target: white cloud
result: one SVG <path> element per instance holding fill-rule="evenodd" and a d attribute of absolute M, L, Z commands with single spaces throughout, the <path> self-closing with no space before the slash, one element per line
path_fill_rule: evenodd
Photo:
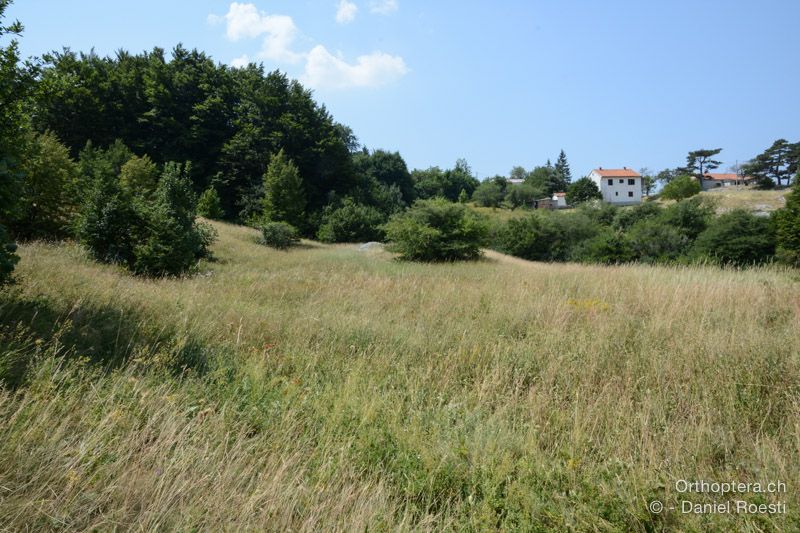
<path fill-rule="evenodd" d="M 341 24 L 345 24 L 354 21 L 358 8 L 356 4 L 347 0 L 340 0 L 337 10 L 336 15 L 336 21 Z"/>
<path fill-rule="evenodd" d="M 228 12 L 223 18 L 213 15 L 209 16 L 209 22 L 216 23 L 222 20 L 226 20 L 226 34 L 229 40 L 238 41 L 244 38 L 255 38 L 265 34 L 262 48 L 258 55 L 259 58 L 293 63 L 302 59 L 302 55 L 292 51 L 291 46 L 297 33 L 297 29 L 292 18 L 284 15 L 269 15 L 258 10 L 254 4 L 232 2 Z"/>
<path fill-rule="evenodd" d="M 318 45 L 309 52 L 306 62 L 305 70 L 302 81 L 315 88 L 322 88 L 341 89 L 359 87 L 376 87 L 393 82 L 405 75 L 409 70 L 402 57 L 394 56 L 380 52 L 359 56 L 354 64 L 347 63 L 343 58 L 332 55 L 324 46 Z"/>
<path fill-rule="evenodd" d="M 239 68 L 246 67 L 251 61 L 248 55 L 244 53 L 244 55 L 234 59 L 230 63 L 230 65 L 235 68 Z"/>
<path fill-rule="evenodd" d="M 283 15 L 271 15 L 258 10 L 254 4 L 233 2 L 225 16 L 208 15 L 208 23 L 213 25 L 225 23 L 227 39 L 234 41 L 264 37 L 261 48 L 255 59 L 268 60 L 280 63 L 292 63 L 305 62 L 303 74 L 300 79 L 309 86 L 316 88 L 339 89 L 382 86 L 398 80 L 410 72 L 403 58 L 378 51 L 357 57 L 354 63 L 348 63 L 340 54 L 332 55 L 323 45 L 318 45 L 306 53 L 293 51 L 293 46 L 298 30 L 291 17 Z M 359 8 L 349 0 L 340 0 L 336 17 L 338 22 L 345 23 L 353 20 Z M 370 3 L 371 11 L 385 14 L 397 9 L 397 0 L 380 0 Z M 245 67 L 253 60 L 246 54 L 232 60 L 230 64 L 235 68 Z"/>
<path fill-rule="evenodd" d="M 371 12 L 376 14 L 387 15 L 398 10 L 398 5 L 397 0 L 373 0 L 369 2 L 369 8 Z"/>

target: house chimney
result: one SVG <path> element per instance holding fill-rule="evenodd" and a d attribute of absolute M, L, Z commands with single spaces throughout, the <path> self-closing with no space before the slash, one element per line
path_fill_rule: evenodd
<path fill-rule="evenodd" d="M 603 170 L 602 165 L 601 167 L 600 165 L 599 170 Z"/>
<path fill-rule="evenodd" d="M 627 167 L 625 166 L 622 168 L 625 170 L 627 170 Z"/>

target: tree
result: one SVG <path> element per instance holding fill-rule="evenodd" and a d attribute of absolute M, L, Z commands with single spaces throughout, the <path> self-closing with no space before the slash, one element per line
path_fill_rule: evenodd
<path fill-rule="evenodd" d="M 675 178 L 681 174 L 675 169 L 663 169 L 655 176 L 655 180 L 663 185 L 667 184 Z"/>
<path fill-rule="evenodd" d="M 777 211 L 775 215 L 776 225 L 777 257 L 782 261 L 795 267 L 800 267 L 800 196 L 797 182 L 796 181 L 793 192 L 786 196 L 786 204 L 784 208 Z"/>
<path fill-rule="evenodd" d="M 139 157 L 134 155 L 120 167 L 120 180 L 122 187 L 128 190 L 131 194 L 145 198 L 150 198 L 155 192 L 158 185 L 159 173 L 157 165 L 146 155 Z"/>
<path fill-rule="evenodd" d="M 203 192 L 198 200 L 197 209 L 198 216 L 216 220 L 221 219 L 224 214 L 221 204 L 220 198 L 216 190 L 212 185 Z"/>
<path fill-rule="evenodd" d="M 644 196 L 650 196 L 652 192 L 655 188 L 656 180 L 657 178 L 653 176 L 649 168 L 642 167 L 639 172 L 642 177 L 641 181 L 642 185 L 642 192 Z"/>
<path fill-rule="evenodd" d="M 583 177 L 570 185 L 566 192 L 566 200 L 569 205 L 577 205 L 581 203 L 596 199 L 602 199 L 602 195 L 596 183 L 588 177 Z"/>
<path fill-rule="evenodd" d="M 390 242 L 389 250 L 399 253 L 402 259 L 421 261 L 450 261 L 476 259 L 481 255 L 481 247 L 485 244 L 488 233 L 488 227 L 486 221 L 472 210 L 461 204 L 452 203 L 442 198 L 427 200 L 418 200 L 413 206 L 403 213 L 394 215 L 385 226 L 387 238 Z"/>
<path fill-rule="evenodd" d="M 5 228 L 17 213 L 17 202 L 22 185 L 21 157 L 24 147 L 25 116 L 23 107 L 30 85 L 30 78 L 19 66 L 18 42 L 12 39 L 9 45 L 0 48 L 0 286 L 10 282 L 13 269 L 19 258 L 15 253 L 16 247 Z M 7 26 L 0 24 L 0 36 L 21 34 L 23 26 L 16 21 Z M 10 0 L 0 0 L 0 23 L 4 18 L 4 13 L 10 4 Z"/>
<path fill-rule="evenodd" d="M 661 193 L 661 197 L 667 199 L 671 199 L 679 201 L 683 199 L 688 198 L 697 194 L 701 191 L 701 186 L 699 180 L 687 175 L 683 175 L 674 179 L 665 185 Z"/>
<path fill-rule="evenodd" d="M 304 217 L 306 202 L 303 186 L 297 167 L 286 155 L 283 149 L 271 157 L 268 169 L 264 176 L 264 183 L 263 212 L 265 220 L 286 222 L 297 228 L 304 226 Z"/>
<path fill-rule="evenodd" d="M 486 207 L 499 207 L 504 198 L 503 189 L 501 185 L 495 179 L 490 179 L 481 183 L 481 184 L 473 193 L 472 198 L 479 206 Z"/>
<path fill-rule="evenodd" d="M 191 269 L 199 259 L 208 255 L 208 248 L 215 235 L 210 227 L 196 224 L 196 200 L 188 175 L 190 171 L 189 165 L 183 166 L 177 163 L 167 163 L 155 194 L 153 202 L 141 206 L 142 211 L 141 216 L 146 222 L 144 232 L 135 244 L 133 269 L 136 273 L 151 276 L 173 276 L 181 274 Z"/>
<path fill-rule="evenodd" d="M 510 179 L 519 180 L 525 180 L 528 174 L 525 168 L 521 166 L 516 166 L 511 169 L 510 175 Z"/>
<path fill-rule="evenodd" d="M 535 188 L 531 185 L 527 183 L 509 185 L 506 191 L 506 200 L 511 206 L 513 210 L 519 207 L 532 207 L 535 200 L 544 197 L 544 192 Z"/>
<path fill-rule="evenodd" d="M 370 152 L 365 148 L 360 152 L 356 153 L 353 157 L 353 161 L 356 173 L 370 177 L 387 186 L 395 185 L 400 189 L 404 202 L 409 205 L 415 198 L 414 184 L 405 162 L 399 152 L 390 152 L 383 150 L 375 150 Z"/>
<path fill-rule="evenodd" d="M 565 152 L 562 149 L 555 165 L 555 173 L 559 190 L 554 192 L 564 192 L 572 182 L 572 176 Z"/>
<path fill-rule="evenodd" d="M 480 184 L 479 180 L 473 176 L 467 163 L 463 159 L 457 161 L 455 168 L 444 170 L 434 166 L 424 170 L 415 170 L 411 173 L 414 184 L 415 194 L 418 198 L 427 199 L 438 197 L 446 198 L 456 203 L 462 189 L 470 196 Z"/>
<path fill-rule="evenodd" d="M 784 139 L 777 139 L 770 147 L 743 166 L 743 172 L 747 175 L 753 176 L 758 180 L 759 188 L 769 188 L 769 181 L 780 187 L 784 186 L 784 179 L 789 186 L 792 177 L 797 170 L 800 148 L 800 143 L 791 144 Z"/>
<path fill-rule="evenodd" d="M 703 176 L 708 172 L 717 168 L 723 163 L 712 158 L 722 152 L 722 148 L 717 149 L 701 149 L 689 152 L 686 165 L 683 170 L 684 173 L 691 174 L 698 176 Z"/>
<path fill-rule="evenodd" d="M 469 196 L 466 191 L 466 190 L 462 188 L 459 194 L 458 198 L 458 202 L 462 204 L 466 204 L 469 200 Z"/>
<path fill-rule="evenodd" d="M 78 208 L 77 202 L 80 192 L 77 187 L 79 171 L 78 166 L 70 157 L 69 152 L 50 131 L 45 134 L 34 136 L 28 144 L 28 150 L 23 164 L 24 178 L 19 203 L 19 210 L 13 226 L 17 234 L 29 238 L 62 238 L 70 233 L 70 228 Z"/>
<path fill-rule="evenodd" d="M 526 182 L 535 188 L 544 192 L 546 196 L 551 196 L 556 192 L 560 192 L 564 191 L 563 186 L 564 185 L 556 174 L 554 167 L 548 163 L 548 165 L 535 167 L 526 178 Z"/>

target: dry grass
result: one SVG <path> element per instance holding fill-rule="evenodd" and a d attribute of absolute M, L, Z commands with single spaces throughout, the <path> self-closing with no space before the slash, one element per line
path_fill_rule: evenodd
<path fill-rule="evenodd" d="M 800 290 L 797 273 L 771 269 L 738 271 L 709 268 L 603 267 L 530 263 L 493 253 L 477 263 L 433 265 L 399 263 L 386 254 L 362 253 L 351 246 L 308 245 L 285 253 L 255 245 L 253 231 L 218 223 L 217 262 L 202 265 L 203 274 L 184 280 L 143 281 L 89 261 L 76 247 L 37 244 L 21 247 L 20 285 L 0 299 L 0 357 L 30 365 L 23 385 L 0 393 L 0 529 L 347 530 L 535 529 L 621 531 L 696 530 L 798 530 L 800 429 Z M 649 514 L 646 504 L 652 499 L 710 501 L 728 499 L 676 494 L 674 480 L 785 481 L 787 494 L 743 496 L 750 501 L 786 500 L 788 516 Z"/>
<path fill-rule="evenodd" d="M 784 207 L 785 205 L 785 197 L 790 191 L 789 189 L 773 190 L 757 190 L 747 187 L 727 187 L 708 191 L 701 193 L 701 197 L 712 199 L 715 203 L 718 213 L 722 213 L 735 209 L 744 209 L 764 213 L 768 213 Z"/>

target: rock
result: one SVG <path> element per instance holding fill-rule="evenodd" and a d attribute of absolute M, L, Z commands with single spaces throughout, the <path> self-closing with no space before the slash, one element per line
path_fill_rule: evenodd
<path fill-rule="evenodd" d="M 363 252 L 374 251 L 381 251 L 384 249 L 384 245 L 381 242 L 368 242 L 360 245 L 358 250 Z"/>

